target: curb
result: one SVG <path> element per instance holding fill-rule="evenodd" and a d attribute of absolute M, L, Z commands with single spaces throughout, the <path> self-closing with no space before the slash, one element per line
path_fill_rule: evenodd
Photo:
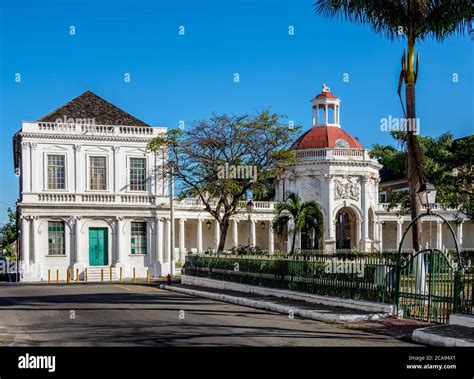
<path fill-rule="evenodd" d="M 454 325 L 458 325 L 467 327 L 472 328 L 474 328 L 474 316 L 468 315 L 455 314 L 451 314 L 449 318 L 449 324 Z"/>
<path fill-rule="evenodd" d="M 414 330 L 412 336 L 412 340 L 421 343 L 432 346 L 445 347 L 474 347 L 474 343 L 468 342 L 460 339 L 449 337 L 437 335 L 427 332 L 427 331 L 434 327 L 427 327 Z"/>
<path fill-rule="evenodd" d="M 254 300 L 240 297 L 189 289 L 164 285 L 159 287 L 171 291 L 210 299 L 242 306 L 265 310 L 288 315 L 292 314 L 303 318 L 327 322 L 355 322 L 371 320 L 375 320 L 381 318 L 391 316 L 387 313 L 357 314 L 349 314 L 345 315 L 337 314 L 324 314 L 316 311 L 296 308 L 264 301 Z"/>
<path fill-rule="evenodd" d="M 394 304 L 377 303 L 361 300 L 357 300 L 312 294 L 295 291 L 285 290 L 256 286 L 206 278 L 182 275 L 181 280 L 181 284 L 187 284 L 198 287 L 211 288 L 224 291 L 228 290 L 233 291 L 256 294 L 266 296 L 272 296 L 316 304 L 341 307 L 356 310 L 361 310 L 372 313 L 377 313 L 395 315 L 395 308 Z"/>

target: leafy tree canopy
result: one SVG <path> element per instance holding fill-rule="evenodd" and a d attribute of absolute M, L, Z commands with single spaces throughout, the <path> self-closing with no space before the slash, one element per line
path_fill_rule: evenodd
<path fill-rule="evenodd" d="M 16 215 L 12 209 L 8 208 L 7 210 L 9 222 L 5 224 L 0 227 L 0 247 L 6 249 L 10 252 L 12 250 L 11 246 L 17 239 Z"/>
<path fill-rule="evenodd" d="M 171 130 L 166 134 L 154 138 L 147 147 L 152 151 L 162 152 L 173 165 L 174 176 L 180 197 L 198 197 L 207 211 L 219 222 L 221 230 L 221 239 L 219 245 L 219 252 L 223 249 L 230 217 L 238 212 L 239 201 L 244 200 L 252 192 L 256 198 L 267 198 L 269 194 L 269 182 L 283 172 L 285 166 L 294 162 L 295 158 L 289 146 L 302 129 L 285 122 L 286 116 L 271 112 L 268 108 L 250 115 L 213 115 L 210 119 L 194 122 L 189 128 Z M 156 175 L 166 176 L 168 171 L 167 167 Z"/>
<path fill-rule="evenodd" d="M 473 204 L 474 187 L 473 182 L 473 175 L 474 159 L 472 155 L 474 148 L 474 136 L 469 136 L 455 141 L 451 133 L 447 132 L 437 137 L 420 137 L 420 143 L 425 159 L 425 173 L 426 180 L 434 184 L 437 189 L 437 201 L 444 206 L 455 208 L 472 218 L 474 213 Z M 405 152 L 391 146 L 373 145 L 372 153 L 386 168 L 396 176 L 406 177 L 405 161 Z M 398 193 L 393 200 L 397 203 L 401 204 L 403 209 L 406 204 L 407 193 Z M 400 134 L 392 133 L 395 139 L 400 140 Z"/>

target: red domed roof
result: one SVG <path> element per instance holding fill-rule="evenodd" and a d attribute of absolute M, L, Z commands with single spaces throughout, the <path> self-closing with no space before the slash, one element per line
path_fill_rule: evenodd
<path fill-rule="evenodd" d="M 339 127 L 329 126 L 318 126 L 312 128 L 299 137 L 291 147 L 298 150 L 305 149 L 332 148 L 354 148 L 363 149 L 361 143 L 348 133 Z"/>
<path fill-rule="evenodd" d="M 315 99 L 326 98 L 338 98 L 330 92 L 323 92 L 318 95 L 317 95 Z"/>

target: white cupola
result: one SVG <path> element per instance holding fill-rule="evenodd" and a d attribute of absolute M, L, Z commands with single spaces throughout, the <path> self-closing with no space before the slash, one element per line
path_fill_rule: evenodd
<path fill-rule="evenodd" d="M 312 107 L 312 126 L 315 127 L 321 126 L 322 127 L 327 126 L 340 127 L 340 99 L 335 96 L 330 92 L 330 88 L 323 84 L 322 85 L 322 92 L 316 96 L 312 101 L 311 99 Z"/>

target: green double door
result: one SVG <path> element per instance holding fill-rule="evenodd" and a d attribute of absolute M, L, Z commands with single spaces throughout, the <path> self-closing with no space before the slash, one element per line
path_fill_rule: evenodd
<path fill-rule="evenodd" d="M 108 228 L 93 228 L 89 228 L 89 264 L 92 266 L 100 266 L 108 264 Z"/>

